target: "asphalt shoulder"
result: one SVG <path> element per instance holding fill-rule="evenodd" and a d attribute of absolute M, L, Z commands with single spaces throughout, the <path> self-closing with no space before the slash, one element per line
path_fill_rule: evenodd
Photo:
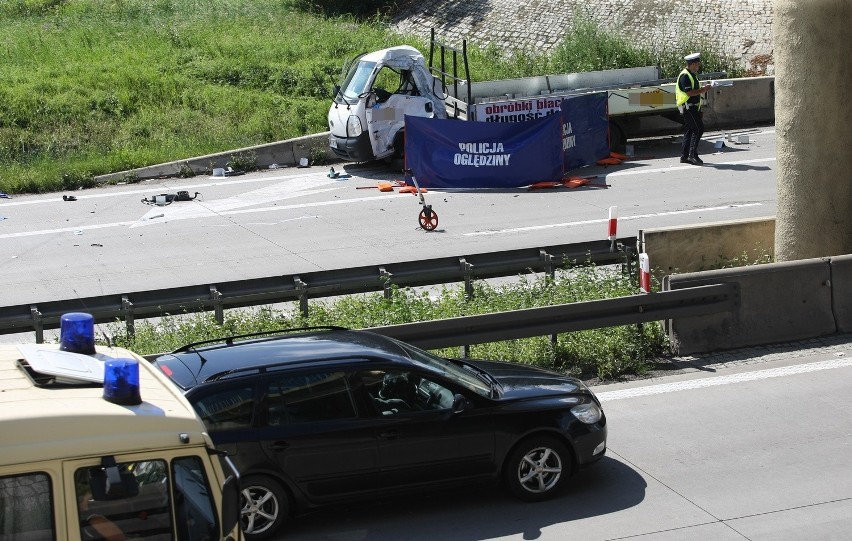
<path fill-rule="evenodd" d="M 659 358 L 651 362 L 649 370 L 643 374 L 624 377 L 613 380 L 586 379 L 586 383 L 596 389 L 612 389 L 625 386 L 647 385 L 669 376 L 682 376 L 692 374 L 718 373 L 727 369 L 746 370 L 756 370 L 778 364 L 798 364 L 840 357 L 852 357 L 852 333 L 837 333 L 830 335 L 802 340 L 755 346 L 730 350 Z"/>

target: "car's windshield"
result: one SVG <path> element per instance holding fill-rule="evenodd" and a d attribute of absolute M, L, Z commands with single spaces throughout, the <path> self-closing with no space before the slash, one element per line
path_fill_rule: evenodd
<path fill-rule="evenodd" d="M 491 384 L 473 373 L 466 370 L 457 364 L 448 359 L 437 356 L 402 342 L 396 341 L 412 360 L 442 374 L 446 377 L 460 384 L 466 388 L 482 396 L 489 397 L 492 395 L 492 391 Z"/>
<path fill-rule="evenodd" d="M 341 86 L 341 92 L 344 98 L 348 100 L 355 100 L 369 88 L 370 77 L 376 65 L 376 62 L 366 61 L 360 61 L 352 65 L 349 71 L 344 82 Z"/>

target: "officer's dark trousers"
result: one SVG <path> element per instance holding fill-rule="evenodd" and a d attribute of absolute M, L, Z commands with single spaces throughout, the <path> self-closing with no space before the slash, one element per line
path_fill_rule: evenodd
<path fill-rule="evenodd" d="M 704 126 L 701 113 L 696 107 L 690 107 L 685 109 L 683 114 L 684 124 L 684 137 L 682 145 L 682 149 L 681 158 L 697 157 L 697 147 L 700 139 L 704 132 Z"/>

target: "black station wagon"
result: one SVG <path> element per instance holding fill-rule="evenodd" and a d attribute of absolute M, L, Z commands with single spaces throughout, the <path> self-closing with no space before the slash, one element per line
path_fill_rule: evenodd
<path fill-rule="evenodd" d="M 520 364 L 442 358 L 406 344 L 374 333 L 330 327 L 294 330 L 272 336 L 248 335 L 188 345 L 154 359 L 154 364 L 180 387 L 205 422 L 216 447 L 229 453 L 240 471 L 243 494 L 242 525 L 248 539 L 260 540 L 272 536 L 291 514 L 345 499 L 357 499 L 400 490 L 417 490 L 445 483 L 490 479 L 502 482 L 513 495 L 530 502 L 554 496 L 574 471 L 605 456 L 607 432 L 606 420 L 596 396 L 580 380 Z"/>

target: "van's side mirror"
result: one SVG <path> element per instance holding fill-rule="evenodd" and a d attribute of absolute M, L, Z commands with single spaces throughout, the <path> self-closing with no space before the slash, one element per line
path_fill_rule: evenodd
<path fill-rule="evenodd" d="M 336 99 L 336 98 L 340 92 L 340 86 L 336 84 L 334 86 L 333 84 L 332 95 L 332 99 Z"/>
<path fill-rule="evenodd" d="M 221 456 L 221 463 L 226 476 L 226 479 L 223 486 L 222 514 L 223 526 L 223 532 L 230 532 L 237 524 L 241 516 L 241 492 L 239 478 L 239 474 L 235 466 L 229 456 Z"/>
<path fill-rule="evenodd" d="M 240 494 L 239 479 L 233 476 L 229 476 L 226 480 L 223 487 L 223 501 L 222 517 L 223 523 L 223 532 L 229 532 L 233 530 L 240 518 L 241 512 Z"/>

